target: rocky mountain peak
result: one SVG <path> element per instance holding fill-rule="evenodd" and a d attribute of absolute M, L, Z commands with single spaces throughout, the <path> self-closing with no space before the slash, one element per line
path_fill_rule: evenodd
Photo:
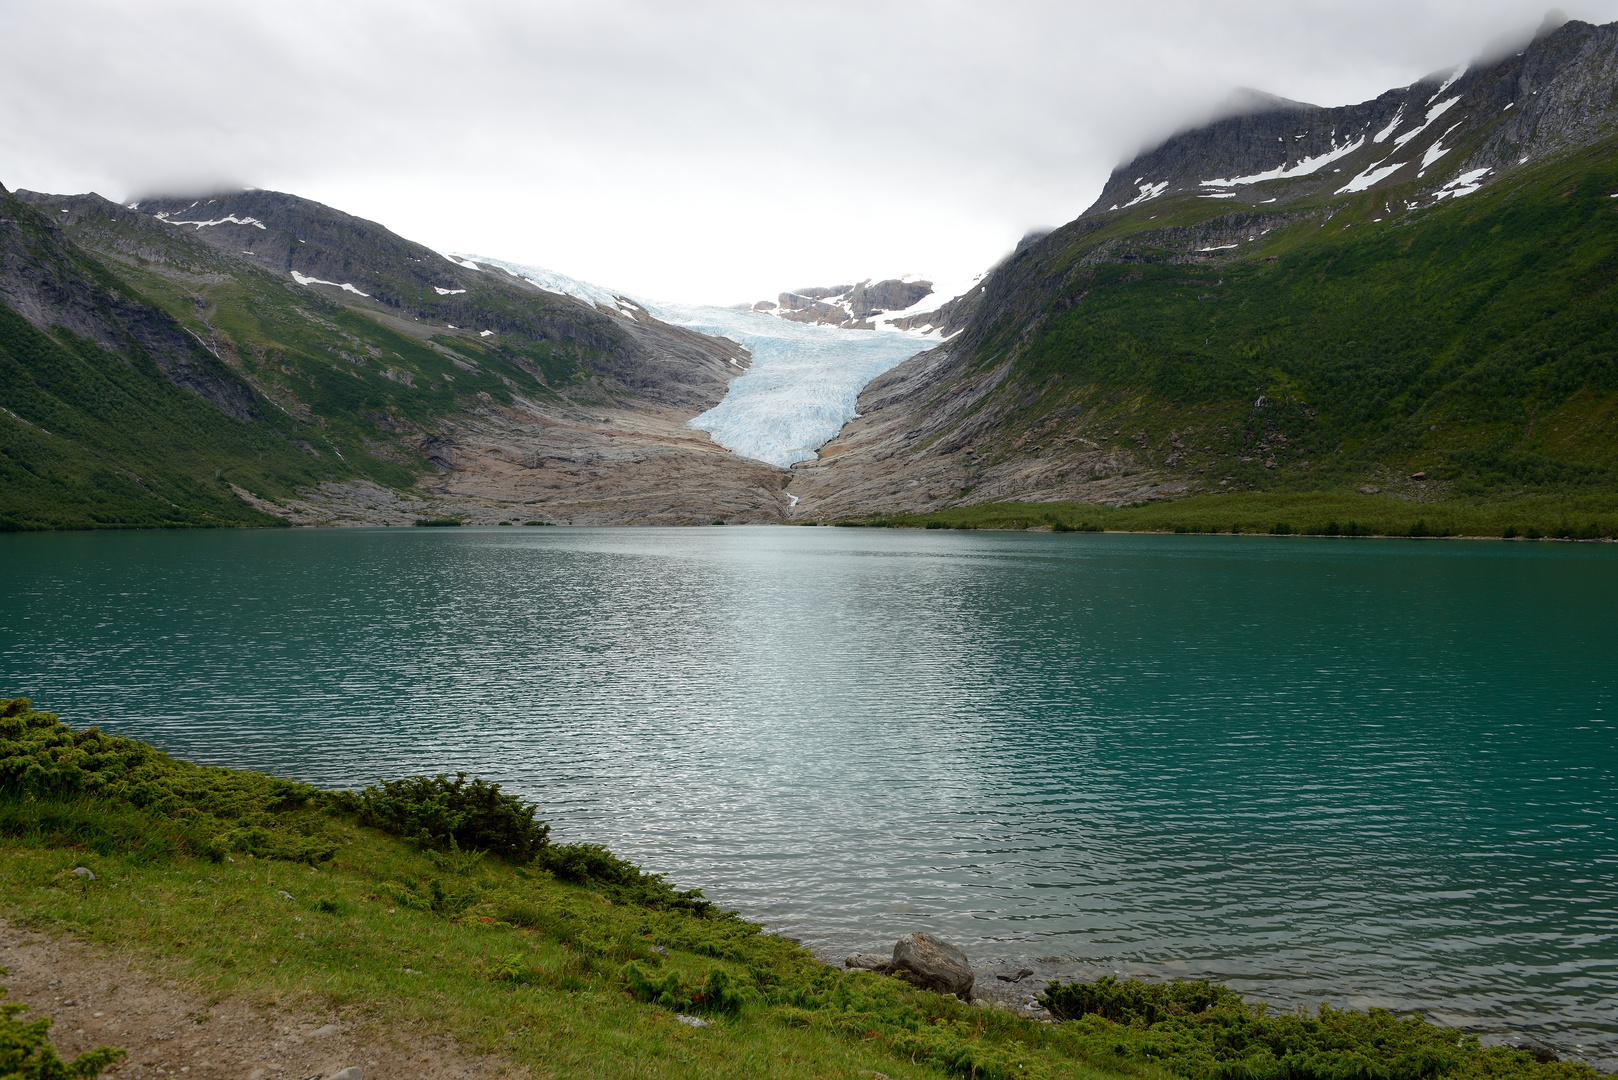
<path fill-rule="evenodd" d="M 1300 203 L 1335 199 L 1373 189 L 1396 189 L 1409 206 L 1464 195 L 1507 174 L 1518 165 L 1589 142 L 1603 131 L 1618 129 L 1618 104 L 1611 89 L 1618 84 L 1618 22 L 1602 26 L 1551 19 L 1539 36 L 1519 51 L 1435 74 L 1356 105 L 1321 107 L 1250 90 L 1237 91 L 1216 119 L 1178 133 L 1115 170 L 1099 198 L 1083 217 L 1095 218 L 1178 197 L 1226 201 L 1235 206 L 1284 208 Z"/>
<path fill-rule="evenodd" d="M 914 278 L 893 278 L 876 281 L 867 279 L 856 285 L 816 286 L 780 293 L 774 301 L 764 300 L 751 305 L 752 310 L 770 314 L 790 321 L 835 326 L 847 329 L 874 329 L 885 317 L 908 311 L 933 294 L 933 281 Z"/>

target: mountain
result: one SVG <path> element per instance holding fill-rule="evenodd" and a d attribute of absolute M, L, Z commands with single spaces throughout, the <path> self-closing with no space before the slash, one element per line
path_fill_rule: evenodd
<path fill-rule="evenodd" d="M 793 479 L 799 513 L 813 517 L 904 511 L 1013 500 L 1123 504 L 1199 493 L 1381 489 L 1417 499 L 1501 497 L 1523 491 L 1615 492 L 1618 485 L 1618 26 L 1566 22 L 1511 55 L 1437 75 L 1358 105 L 1329 109 L 1248 93 L 1240 111 L 1175 135 L 1115 171 L 1095 204 L 1066 226 L 1025 243 L 939 320 L 956 336 L 877 379 L 860 396 L 857 418 Z"/>
<path fill-rule="evenodd" d="M 471 521 L 710 521 L 716 516 L 775 519 L 785 501 L 779 471 L 729 455 L 683 423 L 718 402 L 749 359 L 737 344 L 661 323 L 630 300 L 603 303 L 545 290 L 515 270 L 442 255 L 369 222 L 293 195 L 250 190 L 195 199 L 152 199 L 122 207 L 94 195 L 4 194 L 0 215 L 6 247 L 0 274 L 0 357 L 6 372 L 1 430 L 7 527 L 246 522 L 408 523 L 418 517 L 454 516 Z M 39 443 L 45 430 L 77 433 L 71 454 Z M 127 498 L 113 500 L 103 475 L 122 478 Z M 146 493 L 159 475 L 170 478 L 162 494 Z"/>
<path fill-rule="evenodd" d="M 908 277 L 878 281 L 866 280 L 856 285 L 841 285 L 826 287 L 807 287 L 780 293 L 775 301 L 764 300 L 751 305 L 751 309 L 790 321 L 862 330 L 879 328 L 923 329 L 931 325 L 917 322 L 915 318 L 937 310 L 940 298 L 935 295 L 933 281 Z"/>
<path fill-rule="evenodd" d="M 170 526 L 277 523 L 231 492 L 231 480 L 283 492 L 319 479 L 318 452 L 305 440 L 305 424 L 272 413 L 243 380 L 173 318 L 137 297 L 125 284 L 63 236 L 57 224 L 0 188 L 0 493 L 0 529 L 51 526 Z M 227 480 L 219 468 L 227 462 L 233 471 Z"/>

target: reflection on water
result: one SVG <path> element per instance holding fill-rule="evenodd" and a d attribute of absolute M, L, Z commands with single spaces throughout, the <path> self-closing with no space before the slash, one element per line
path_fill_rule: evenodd
<path fill-rule="evenodd" d="M 558 838 L 597 840 L 833 955 L 923 926 L 962 942 L 980 966 L 1045 957 L 1062 970 L 1214 975 L 1270 1000 L 1420 1008 L 1457 1023 L 1530 1030 L 1565 1048 L 1618 1057 L 1618 831 L 1614 825 L 1617 552 L 1607 546 L 715 528 L 684 530 L 436 530 L 0 537 L 0 580 L 11 603 L 0 637 L 0 683 L 71 719 L 148 739 L 178 755 L 348 785 L 383 775 L 461 769 L 497 778 L 543 805 Z"/>

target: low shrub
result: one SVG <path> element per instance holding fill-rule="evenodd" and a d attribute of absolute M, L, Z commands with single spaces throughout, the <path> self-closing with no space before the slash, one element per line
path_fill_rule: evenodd
<path fill-rule="evenodd" d="M 1088 983 L 1051 983 L 1039 1002 L 1066 1025 L 1081 1052 L 1095 1059 L 1154 1063 L 1174 1074 L 1196 1080 L 1426 1080 L 1440 1076 L 1478 1080 L 1594 1080 L 1595 1072 L 1586 1065 L 1566 1062 L 1540 1063 L 1525 1051 L 1481 1047 L 1477 1038 L 1435 1025 L 1419 1016 L 1398 1017 L 1386 1009 L 1340 1010 L 1323 1004 L 1316 1014 L 1271 1012 L 1262 1004 L 1249 1005 L 1227 987 L 1214 982 L 1179 980 L 1158 985 L 1107 976 Z"/>
<path fill-rule="evenodd" d="M 523 862 L 534 858 L 548 843 L 549 826 L 536 819 L 537 807 L 501 790 L 500 785 L 475 778 L 468 781 L 467 774 L 459 771 L 453 781 L 443 774 L 379 782 L 357 793 L 358 807 L 361 822 L 412 840 L 424 847 L 442 850 L 484 851 L 507 860 Z"/>
<path fill-rule="evenodd" d="M 260 773 L 201 766 L 168 757 L 144 742 L 103 734 L 95 727 L 75 732 L 51 713 L 33 710 L 27 697 L 0 701 L 0 832 L 14 836 L 59 837 L 103 852 L 115 850 L 197 854 L 218 861 L 231 851 L 311 863 L 331 858 L 337 843 L 320 811 L 332 798 L 313 786 Z"/>
<path fill-rule="evenodd" d="M 29 1007 L 23 1003 L 0 1002 L 0 1076 L 8 1080 L 88 1080 L 98 1076 L 125 1056 L 125 1050 L 104 1046 L 84 1052 L 70 1061 L 63 1061 L 47 1037 L 52 1021 L 49 1017 L 25 1022 L 16 1017 Z"/>
<path fill-rule="evenodd" d="M 746 994 L 736 986 L 730 975 L 721 968 L 711 969 L 703 983 L 697 987 L 688 986 L 675 971 L 649 972 L 633 960 L 622 969 L 622 977 L 630 992 L 640 1000 L 676 1011 L 738 1012 L 746 1003 Z"/>
<path fill-rule="evenodd" d="M 1093 982 L 1052 983 L 1041 1002 L 1054 1016 L 1066 1020 L 1093 1014 L 1119 1024 L 1154 1024 L 1168 1017 L 1202 1013 L 1215 1006 L 1242 1005 L 1242 996 L 1222 985 L 1208 981 L 1176 980 L 1166 983 L 1149 983 L 1133 979 L 1120 981 L 1115 976 L 1104 976 Z"/>
<path fill-rule="evenodd" d="M 703 898 L 700 889 L 677 891 L 659 874 L 649 873 L 616 856 L 603 846 L 585 843 L 548 846 L 537 853 L 536 866 L 565 881 L 598 889 L 611 900 L 667 910 L 684 910 L 705 919 L 718 915 L 718 907 Z"/>

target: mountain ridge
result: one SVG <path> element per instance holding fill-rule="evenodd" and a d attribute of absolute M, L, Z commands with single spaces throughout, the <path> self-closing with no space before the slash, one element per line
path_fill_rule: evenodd
<path fill-rule="evenodd" d="M 418 517 L 453 516 L 470 521 L 708 521 L 718 514 L 777 518 L 783 480 L 770 467 L 730 456 L 683 422 L 715 404 L 748 361 L 740 345 L 662 323 L 638 308 L 612 310 L 541 289 L 508 270 L 467 266 L 342 212 L 282 193 L 248 192 L 205 200 L 145 200 L 149 214 L 93 196 L 9 195 L 10 205 L 51 243 L 16 249 L 0 276 L 8 302 L 33 310 L 46 338 L 100 340 L 83 359 L 112 374 L 143 350 L 110 331 L 78 335 L 71 305 L 43 306 L 36 298 L 54 281 L 93 280 L 102 307 L 125 303 L 170 337 L 177 383 L 213 376 L 222 416 L 239 427 L 204 440 L 171 429 L 171 442 L 235 508 L 222 519 L 262 522 L 261 511 L 294 523 L 406 524 Z M 57 477 L 62 518 L 44 495 L 26 502 L 30 517 L 10 527 L 152 523 L 140 517 L 104 522 L 82 510 L 97 498 L 83 471 Z M 29 366 L 46 346 L 26 335 L 0 338 L 13 378 L 0 426 L 26 427 Z M 267 470 L 250 467 L 261 435 L 293 450 Z M 93 412 L 93 399 L 77 400 L 69 379 L 52 408 Z M 99 438 L 109 446 L 139 435 L 101 426 Z M 46 248 L 65 254 L 84 273 L 67 276 Z M 214 418 L 189 415 L 180 428 L 213 429 Z M 211 446 L 225 448 L 204 470 Z M 167 394 L 153 383 L 140 393 Z"/>
<path fill-rule="evenodd" d="M 1618 440 L 1612 429 L 1618 368 L 1612 340 L 1618 220 L 1618 67 L 1618 25 L 1565 24 L 1495 65 L 1396 90 L 1348 110 L 1358 128 L 1298 130 L 1287 110 L 1223 119 L 1173 137 L 1117 169 L 1100 199 L 1076 219 L 1013 253 L 947 313 L 947 342 L 900 365 L 865 388 L 855 420 L 793 479 L 798 514 L 812 518 L 908 512 L 1011 500 L 1127 504 L 1206 492 L 1380 488 L 1419 498 L 1488 497 L 1537 485 L 1613 486 Z M 1362 144 L 1324 167 L 1238 182 L 1242 169 L 1269 170 L 1332 148 Z M 1348 191 L 1373 163 L 1366 149 L 1384 129 L 1400 169 Z M 1447 125 L 1392 123 L 1402 104 L 1452 101 Z M 1507 89 L 1545 103 L 1505 110 L 1506 122 L 1481 108 Z M 1512 165 L 1462 185 L 1453 182 L 1508 149 Z M 1277 134 L 1303 135 L 1294 151 L 1276 145 Z M 1541 149 L 1524 156 L 1517 135 Z M 1565 418 L 1546 432 L 1541 416 Z M 1121 186 L 1138 198 L 1119 206 Z"/>

